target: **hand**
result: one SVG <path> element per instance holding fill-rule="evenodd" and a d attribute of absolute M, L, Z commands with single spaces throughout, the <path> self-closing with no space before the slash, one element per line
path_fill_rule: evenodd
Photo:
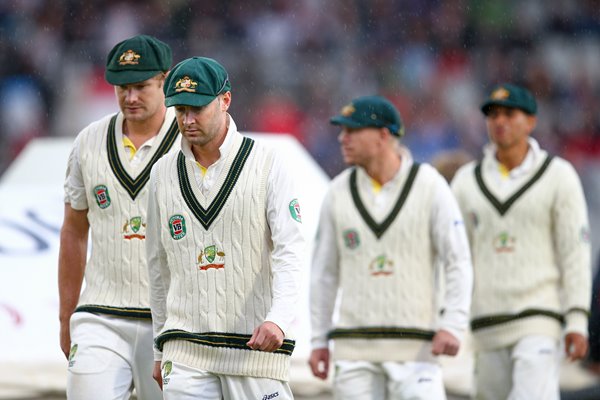
<path fill-rule="evenodd" d="M 438 355 L 444 355 L 455 356 L 458 352 L 460 347 L 460 343 L 458 339 L 453 335 L 449 332 L 445 330 L 439 330 L 435 335 L 433 339 L 432 346 L 432 354 L 437 356 Z"/>
<path fill-rule="evenodd" d="M 325 380 L 328 376 L 330 357 L 330 353 L 328 348 L 321 348 L 319 349 L 314 349 L 311 353 L 309 360 L 309 365 L 311 369 L 314 376 L 321 379 Z"/>
<path fill-rule="evenodd" d="M 265 321 L 255 329 L 251 338 L 247 343 L 249 347 L 255 350 L 259 350 L 268 352 L 272 352 L 280 348 L 283 344 L 284 334 L 282 330 L 274 323 L 269 321 Z"/>
<path fill-rule="evenodd" d="M 163 386 L 162 377 L 161 365 L 161 361 L 155 361 L 152 375 L 154 380 L 157 382 L 161 390 L 162 390 Z"/>
<path fill-rule="evenodd" d="M 565 335 L 565 351 L 567 355 L 568 360 L 573 361 L 579 360 L 585 357 L 587 353 L 588 349 L 588 341 L 586 337 L 581 334 L 572 332 Z"/>
<path fill-rule="evenodd" d="M 61 349 L 67 360 L 69 359 L 70 348 L 71 346 L 70 331 L 69 318 L 65 322 L 61 322 L 60 327 L 60 343 Z"/>

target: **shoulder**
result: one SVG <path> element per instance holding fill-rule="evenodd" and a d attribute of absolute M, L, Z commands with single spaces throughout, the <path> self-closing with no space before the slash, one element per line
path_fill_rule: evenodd
<path fill-rule="evenodd" d="M 452 180 L 452 185 L 453 187 L 458 184 L 460 184 L 466 180 L 474 178 L 474 171 L 477 166 L 481 161 L 477 160 L 476 161 L 472 161 L 460 167 L 456 172 Z"/>
<path fill-rule="evenodd" d="M 111 119 L 117 114 L 111 114 L 102 118 L 91 123 L 81 130 L 77 136 L 83 139 L 88 138 L 92 136 L 99 135 L 103 135 L 107 132 Z"/>
<path fill-rule="evenodd" d="M 347 186 L 350 180 L 351 173 L 356 169 L 353 167 L 344 170 L 332 179 L 330 185 L 332 189 L 338 189 L 342 187 Z"/>

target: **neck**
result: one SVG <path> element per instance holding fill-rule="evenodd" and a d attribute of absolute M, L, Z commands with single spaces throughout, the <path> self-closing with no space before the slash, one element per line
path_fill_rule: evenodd
<path fill-rule="evenodd" d="M 368 175 L 374 180 L 380 184 L 383 185 L 394 178 L 400 168 L 402 160 L 399 154 L 392 152 L 386 152 L 385 154 L 372 160 L 369 164 L 364 167 Z"/>
<path fill-rule="evenodd" d="M 496 157 L 499 162 L 509 170 L 511 170 L 519 166 L 525 159 L 527 155 L 529 149 L 529 145 L 527 142 L 522 146 L 506 148 L 498 148 L 496 152 Z"/>

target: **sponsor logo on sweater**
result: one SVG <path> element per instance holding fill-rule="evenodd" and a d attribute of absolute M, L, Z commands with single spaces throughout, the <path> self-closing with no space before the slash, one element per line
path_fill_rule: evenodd
<path fill-rule="evenodd" d="M 505 253 L 514 251 L 515 238 L 511 236 L 508 232 L 501 232 L 494 240 L 494 246 L 497 253 Z"/>
<path fill-rule="evenodd" d="M 273 399 L 280 396 L 278 392 L 273 392 L 275 393 L 268 394 L 263 396 L 261 400 L 268 400 Z"/>
<path fill-rule="evenodd" d="M 292 218 L 298 222 L 302 222 L 301 220 L 301 216 L 300 205 L 297 199 L 293 199 L 289 204 L 289 208 Z"/>
<path fill-rule="evenodd" d="M 369 268 L 371 275 L 376 276 L 387 276 L 393 274 L 393 261 L 389 259 L 384 255 L 379 255 L 369 264 Z"/>
<path fill-rule="evenodd" d="M 197 265 L 200 270 L 216 269 L 220 269 L 224 268 L 225 260 L 225 253 L 221 250 L 218 249 L 216 245 L 212 245 L 204 248 L 200 253 L 197 258 Z"/>
<path fill-rule="evenodd" d="M 184 217 L 178 214 L 172 216 L 169 220 L 169 226 L 171 235 L 173 239 L 178 240 L 182 238 L 186 235 L 186 226 Z"/>
<path fill-rule="evenodd" d="M 124 235 L 124 239 L 129 240 L 134 239 L 138 239 L 142 240 L 145 239 L 145 232 L 146 224 L 142 220 L 141 216 L 136 216 L 125 222 L 123 226 L 122 231 Z"/>
<path fill-rule="evenodd" d="M 99 185 L 94 188 L 94 193 L 98 206 L 102 209 L 104 209 L 110 206 L 111 202 L 111 200 L 108 192 L 108 188 L 104 185 Z"/>
<path fill-rule="evenodd" d="M 345 246 L 350 249 L 356 249 L 360 244 L 360 239 L 357 231 L 353 229 L 348 229 L 343 232 L 343 235 Z"/>

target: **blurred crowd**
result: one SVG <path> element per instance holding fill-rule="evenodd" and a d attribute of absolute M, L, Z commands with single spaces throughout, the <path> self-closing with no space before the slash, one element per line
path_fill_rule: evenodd
<path fill-rule="evenodd" d="M 407 130 L 405 142 L 419 161 L 428 161 L 441 152 L 460 148 L 477 158 L 486 139 L 483 119 L 478 107 L 486 91 L 497 82 L 510 81 L 530 87 L 539 100 L 539 123 L 535 136 L 548 150 L 572 161 L 581 172 L 600 167 L 600 8 L 596 0 L 326 0 L 0 0 L 0 173 L 31 138 L 41 136 L 74 136 L 86 123 L 116 108 L 112 88 L 102 79 L 106 53 L 116 42 L 140 32 L 155 35 L 172 46 L 175 62 L 195 54 L 215 58 L 226 66 L 231 75 L 234 99 L 232 112 L 240 129 L 249 131 L 293 133 L 331 176 L 343 168 L 337 144 L 336 129 L 328 124 L 329 117 L 355 96 L 377 93 L 387 96 L 400 108 Z"/>

